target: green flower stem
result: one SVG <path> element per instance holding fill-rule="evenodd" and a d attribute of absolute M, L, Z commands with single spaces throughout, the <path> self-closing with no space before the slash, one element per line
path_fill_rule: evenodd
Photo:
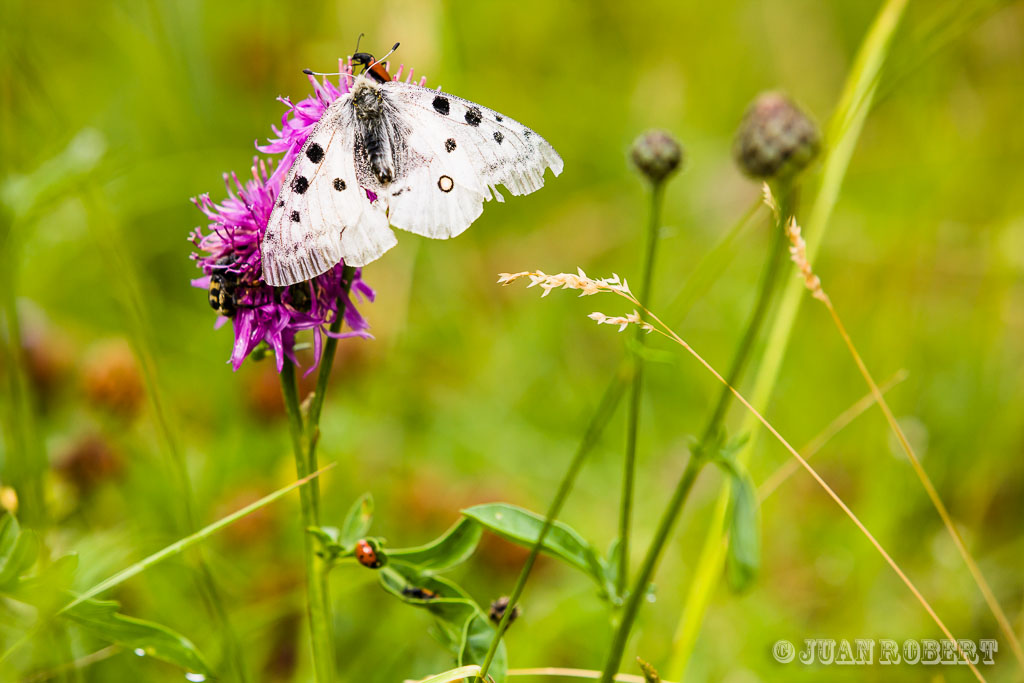
<path fill-rule="evenodd" d="M 307 581 L 307 610 L 310 628 L 315 679 L 317 683 L 328 683 L 333 680 L 334 670 L 333 644 L 329 602 L 327 598 L 324 562 L 317 552 L 316 540 L 307 530 L 311 527 L 318 526 L 316 479 L 300 488 L 300 498 Z M 298 397 L 294 365 L 286 360 L 280 375 L 283 396 L 288 418 L 297 474 L 301 479 L 312 472 L 304 444 L 306 440 Z"/>
<path fill-rule="evenodd" d="M 316 387 L 307 407 L 305 420 L 307 453 L 307 468 L 309 472 L 317 471 L 318 462 L 316 449 L 319 441 L 319 422 L 339 340 L 328 335 L 321 357 Z M 348 296 L 353 283 L 356 269 L 350 266 L 344 266 L 342 280 L 343 295 L 339 298 L 337 315 L 329 329 L 332 334 L 339 333 L 343 325 Z M 317 555 L 317 569 L 325 613 L 332 615 L 329 580 L 330 566 Z M 313 480 L 310 487 L 314 516 L 318 526 L 320 522 L 320 500 L 319 483 Z"/>
<path fill-rule="evenodd" d="M 888 55 L 893 36 L 906 8 L 907 0 L 887 0 L 880 9 L 862 43 L 846 81 L 840 100 L 826 130 L 826 146 L 821 182 L 807 221 L 802 227 L 807 244 L 807 258 L 812 263 L 822 242 L 851 158 L 874 98 L 882 68 Z M 723 486 L 708 526 L 704 544 L 676 631 L 667 676 L 674 681 L 682 679 L 712 594 L 721 572 L 724 549 L 722 541 L 729 501 L 728 487 Z M 753 407 L 762 410 L 771 396 L 799 308 L 805 296 L 805 288 L 802 279 L 793 278 L 785 285 L 778 309 L 767 335 L 767 343 L 750 396 Z M 743 428 L 751 433 L 751 438 L 737 457 L 742 463 L 749 459 L 758 437 L 754 418 L 749 418 Z"/>
<path fill-rule="evenodd" d="M 618 561 L 616 588 L 619 595 L 625 594 L 629 563 L 629 545 L 636 463 L 636 450 L 642 394 L 643 374 L 643 359 L 636 354 L 627 420 L 627 432 L 620 511 Z M 665 182 L 652 183 L 650 215 L 646 233 L 646 244 L 639 298 L 641 304 L 649 310 L 655 258 L 659 235 L 661 209 L 663 204 Z M 635 327 L 635 342 L 643 346 L 645 333 L 639 325 Z"/>
<path fill-rule="evenodd" d="M 320 525 L 320 501 L 319 482 L 315 479 L 300 489 L 307 574 L 308 608 L 315 670 L 318 683 L 330 682 L 334 679 L 334 653 L 333 649 L 332 610 L 328 579 L 329 568 L 317 548 L 317 540 L 306 530 Z M 298 477 L 305 477 L 318 469 L 317 448 L 319 440 L 319 422 L 338 344 L 337 338 L 328 335 L 321 357 L 316 386 L 303 415 L 299 403 L 293 364 L 286 363 L 281 375 L 282 389 L 288 414 Z M 347 304 L 346 299 L 354 279 L 355 267 L 345 266 L 342 279 L 343 295 L 339 298 L 337 315 L 330 327 L 331 334 L 337 334 L 342 328 Z"/>
<path fill-rule="evenodd" d="M 602 675 L 601 683 L 612 683 L 621 661 L 632 628 L 664 547 L 686 501 L 693 484 L 708 458 L 707 449 L 718 433 L 727 411 L 732 394 L 729 388 L 739 380 L 770 304 L 787 242 L 784 230 L 784 219 L 780 217 L 775 223 L 772 243 L 755 305 L 743 336 L 738 345 L 727 378 L 728 385 L 724 386 L 700 441 L 690 458 L 670 501 L 663 512 L 655 535 L 649 547 L 640 571 L 628 596 L 621 620 L 615 632 Z M 776 194 L 781 208 L 788 208 L 791 193 L 788 187 L 781 187 Z M 780 211 L 780 216 L 790 215 L 785 211 Z"/>
<path fill-rule="evenodd" d="M 588 454 L 596 444 L 622 396 L 622 389 L 629 380 L 632 372 L 630 364 L 623 364 L 616 373 L 605 392 L 597 410 L 589 423 L 582 440 L 561 482 L 547 513 L 542 527 L 509 597 L 509 604 L 495 632 L 477 678 L 481 681 L 486 680 L 486 675 L 496 653 L 502 636 L 519 601 L 530 573 L 545 539 L 571 491 L 577 476 Z"/>
<path fill-rule="evenodd" d="M 779 217 L 774 224 L 772 244 L 760 286 L 757 300 L 744 334 L 736 351 L 726 379 L 728 386 L 722 385 L 718 401 L 703 433 L 698 449 L 702 453 L 716 436 L 724 420 L 733 395 L 729 387 L 735 387 L 741 378 L 752 349 L 772 300 L 778 274 L 784 261 L 788 241 L 785 231 L 785 217 L 792 215 L 793 191 L 787 182 L 772 189 L 779 204 Z"/>
<path fill-rule="evenodd" d="M 319 422 L 327 387 L 333 367 L 338 341 L 336 337 L 327 336 L 322 354 L 317 379 L 316 387 L 306 410 L 305 429 L 308 473 L 317 470 L 317 457 L 316 450 L 319 439 Z M 344 315 L 347 305 L 345 297 L 349 294 L 354 278 L 356 268 L 345 265 L 342 277 L 343 296 L 338 300 L 338 310 L 336 319 L 331 323 L 330 332 L 335 335 L 340 332 L 344 322 Z M 314 514 L 319 525 L 319 482 L 313 481 L 310 487 L 312 495 Z"/>

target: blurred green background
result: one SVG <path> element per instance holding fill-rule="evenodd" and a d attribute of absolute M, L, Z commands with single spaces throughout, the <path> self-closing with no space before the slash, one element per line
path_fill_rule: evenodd
<path fill-rule="evenodd" d="M 370 490 L 379 508 L 374 532 L 407 547 L 437 536 L 471 503 L 499 500 L 545 509 L 610 373 L 624 353 L 625 338 L 584 318 L 592 309 L 620 315 L 623 301 L 497 287 L 497 272 L 535 269 L 637 277 L 647 204 L 644 185 L 627 164 L 628 144 L 647 127 L 665 127 L 685 142 L 688 168 L 668 187 L 653 309 L 680 290 L 697 264 L 760 195 L 731 163 L 731 138 L 747 104 L 760 90 L 783 89 L 825 124 L 878 2 L 741 0 L 714 3 L 392 2 L 3 2 L 0 19 L 0 179 L 3 203 L 2 284 L 6 305 L 16 302 L 31 391 L 35 441 L 45 453 L 46 538 L 52 553 L 79 552 L 81 589 L 176 539 L 180 493 L 171 486 L 165 444 L 132 349 L 133 329 L 145 329 L 171 430 L 188 461 L 202 522 L 210 521 L 295 478 L 275 373 L 267 361 L 230 371 L 231 331 L 216 330 L 184 237 L 203 217 L 187 200 L 203 192 L 223 198 L 222 172 L 248 173 L 255 150 L 284 112 L 278 94 L 301 100 L 310 90 L 301 67 L 330 71 L 365 31 L 362 48 L 378 53 L 401 40 L 395 57 L 446 90 L 506 113 L 545 135 L 565 160 L 565 173 L 534 195 L 489 205 L 471 230 L 449 243 L 400 234 L 399 246 L 363 272 L 378 300 L 361 308 L 376 339 L 343 341 L 322 424 L 321 460 L 341 465 L 323 479 L 325 523 L 337 523 L 356 496 Z M 816 267 L 872 371 L 880 381 L 905 368 L 910 374 L 888 397 L 1018 633 L 1024 629 L 1024 343 L 1024 7 L 1002 3 L 910 2 Z M 687 680 L 967 680 L 966 667 L 813 668 L 775 663 L 769 648 L 779 638 L 940 638 L 935 625 L 835 504 L 801 471 L 763 505 L 763 571 L 753 590 L 739 597 L 720 587 L 708 612 Z M 893 554 L 958 637 L 1001 639 L 990 680 L 1020 680 L 1020 673 L 977 589 L 876 408 L 835 437 L 815 460 L 817 468 Z M 294 495 L 217 536 L 206 546 L 257 681 L 309 680 L 297 499 Z M 429 617 L 388 597 L 365 569 L 343 565 L 332 573 L 342 680 L 397 681 L 447 669 L 448 656 L 428 634 Z M 643 408 L 634 563 L 638 561 L 719 387 L 695 362 L 682 356 L 649 372 Z M 608 613 L 586 577 L 544 560 L 526 590 L 523 615 L 506 637 L 513 666 L 600 667 L 610 636 Z M 867 391 L 823 308 L 815 303 L 803 309 L 767 416 L 794 445 L 803 444 Z M 752 303 L 769 236 L 764 212 L 735 242 L 726 271 L 697 301 L 678 330 L 714 366 L 725 369 Z M 656 580 L 658 600 L 644 609 L 622 667 L 631 671 L 633 654 L 664 666 L 721 476 L 709 468 L 700 479 Z M 115 592 L 126 612 L 177 628 L 217 661 L 221 640 L 180 557 L 140 575 Z M 602 549 L 615 535 L 624 434 L 619 413 L 585 471 L 562 517 Z M 509 591 L 525 554 L 492 539 L 455 576 L 483 603 Z M 10 316 L 5 337 L 1 479 L 10 481 L 28 459 L 12 394 Z M 87 681 L 182 680 L 179 669 L 122 652 L 83 669 Z M 59 662 L 43 640 L 0 667 L 0 678 L 14 681 Z M 760 482 L 788 459 L 777 443 L 763 438 L 750 468 Z M 138 273 L 146 318 L 135 328 L 126 306 L 133 287 L 117 253 Z M 32 620 L 4 609 L 0 647 L 7 648 Z M 75 640 L 78 657 L 102 646 Z"/>

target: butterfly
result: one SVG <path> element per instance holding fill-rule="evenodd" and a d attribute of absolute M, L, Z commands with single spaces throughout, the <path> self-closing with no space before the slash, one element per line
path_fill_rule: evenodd
<path fill-rule="evenodd" d="M 330 105 L 313 129 L 284 180 L 261 245 L 263 278 L 271 286 L 286 286 L 315 277 L 341 262 L 354 267 L 369 264 L 398 243 L 391 226 L 429 238 L 446 239 L 460 234 L 482 214 L 484 201 L 504 199 L 495 186 L 501 184 L 513 195 L 529 194 L 543 186 L 546 168 L 558 177 L 564 165 L 551 145 L 532 130 L 495 111 L 447 93 L 396 80 L 369 53 L 355 53 L 351 62 L 365 67 L 353 80 L 351 90 Z"/>

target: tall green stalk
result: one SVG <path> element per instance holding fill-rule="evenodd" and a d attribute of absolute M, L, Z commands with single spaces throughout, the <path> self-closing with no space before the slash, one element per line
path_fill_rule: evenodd
<path fill-rule="evenodd" d="M 316 539 L 306 530 L 319 525 L 318 494 L 315 479 L 300 488 L 300 500 L 307 587 L 307 614 L 309 619 L 315 680 L 319 683 L 327 683 L 333 680 L 334 668 L 333 643 L 330 613 L 323 562 L 317 551 Z M 280 374 L 281 387 L 288 419 L 297 476 L 303 478 L 312 472 L 308 458 L 307 437 L 299 403 L 294 365 L 287 359 Z"/>
<path fill-rule="evenodd" d="M 627 419 L 627 431 L 619 525 L 618 565 L 616 587 L 618 594 L 623 596 L 627 582 L 629 562 L 629 546 L 636 464 L 636 449 L 639 426 L 639 418 L 642 399 L 643 371 L 643 360 L 637 353 L 634 357 L 634 367 Z M 650 213 L 646 233 L 646 242 L 639 295 L 639 302 L 650 309 L 654 265 L 660 230 L 660 220 L 665 184 L 664 180 L 652 183 Z M 636 326 L 634 342 L 641 347 L 644 343 L 645 332 L 640 326 Z"/>
<path fill-rule="evenodd" d="M 836 110 L 826 132 L 826 150 L 821 183 L 803 232 L 808 242 L 807 257 L 812 263 L 821 244 L 850 160 L 871 105 L 893 36 L 905 9 L 908 0 L 887 0 L 878 13 L 862 44 L 852 67 Z M 729 501 L 729 486 L 724 484 L 719 494 L 703 547 L 678 625 L 667 676 L 674 680 L 682 679 L 712 595 L 720 576 L 724 554 L 723 537 Z M 759 411 L 763 410 L 774 388 L 796 316 L 803 298 L 803 282 L 795 278 L 786 284 L 779 307 L 767 336 L 767 344 L 754 384 L 751 403 Z M 748 461 L 759 435 L 753 419 L 748 419 L 742 428 L 752 436 L 737 458 L 742 462 Z"/>
<path fill-rule="evenodd" d="M 317 541 L 307 530 L 320 525 L 320 497 L 318 480 L 314 479 L 300 488 L 300 498 L 307 579 L 307 606 L 311 637 L 314 668 L 317 683 L 327 683 L 334 680 L 335 664 L 331 600 L 328 579 L 328 567 L 318 550 Z M 300 408 L 294 366 L 286 360 L 281 373 L 281 381 L 298 477 L 306 477 L 318 469 L 317 447 L 319 440 L 319 422 L 338 344 L 337 337 L 328 336 L 322 352 L 315 390 L 308 403 L 305 416 Z M 345 265 L 342 278 L 343 294 L 339 299 L 337 316 L 330 327 L 331 334 L 337 334 L 343 326 L 347 297 L 354 279 L 355 268 Z"/>
<path fill-rule="evenodd" d="M 664 548 L 700 471 L 709 459 L 708 449 L 717 437 L 728 408 L 732 394 L 729 388 L 739 381 L 761 326 L 769 308 L 778 274 L 784 259 L 786 240 L 781 217 L 773 227 L 773 238 L 754 307 L 744 333 L 737 347 L 727 378 L 728 385 L 724 385 L 698 445 L 694 450 L 671 498 L 663 512 L 656 531 L 634 583 L 627 597 L 621 620 L 615 631 L 602 674 L 601 683 L 612 683 L 619 667 L 633 625 Z M 786 187 L 781 194 L 788 198 L 789 192 Z"/>

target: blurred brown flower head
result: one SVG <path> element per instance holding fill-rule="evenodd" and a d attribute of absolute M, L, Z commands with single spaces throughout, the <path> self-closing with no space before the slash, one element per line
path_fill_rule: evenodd
<path fill-rule="evenodd" d="M 90 401 L 109 412 L 124 418 L 134 417 L 141 409 L 144 397 L 144 388 L 142 378 L 133 353 L 127 342 L 122 339 L 113 339 L 99 344 L 88 353 L 84 362 L 83 373 L 83 385 L 84 393 Z"/>
<path fill-rule="evenodd" d="M 59 457 L 56 468 L 58 472 L 76 488 L 80 494 L 89 494 L 101 483 L 117 476 L 122 468 L 122 460 L 108 441 L 98 434 L 88 434 L 75 440 Z"/>

